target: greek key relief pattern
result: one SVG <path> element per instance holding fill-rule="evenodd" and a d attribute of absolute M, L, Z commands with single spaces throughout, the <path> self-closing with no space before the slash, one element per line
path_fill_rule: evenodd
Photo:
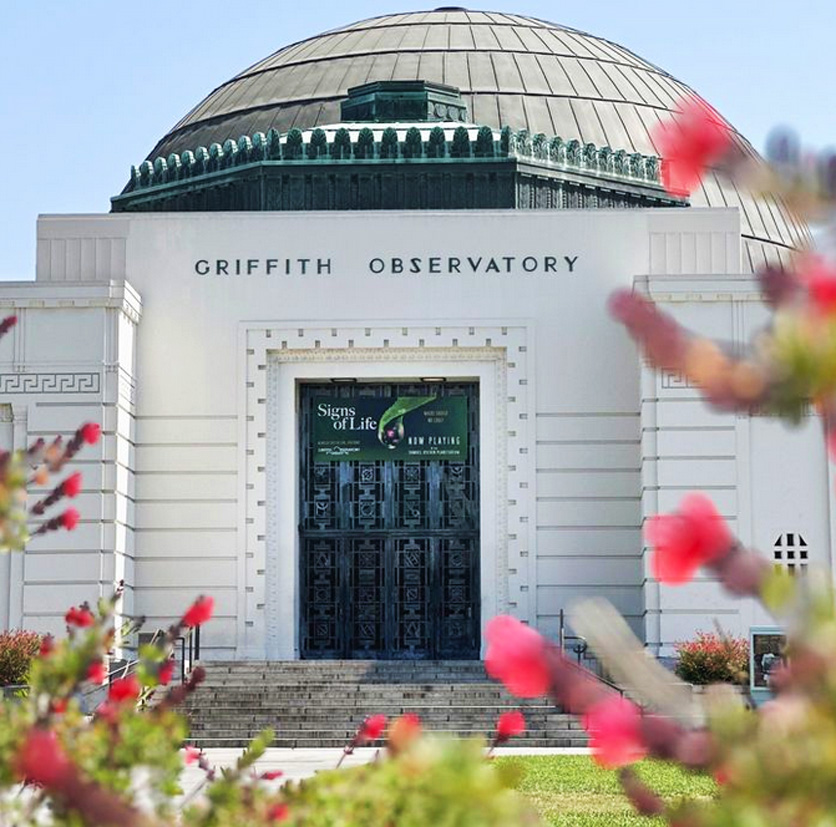
<path fill-rule="evenodd" d="M 101 379 L 99 372 L 69 372 L 67 373 L 22 373 L 0 374 L 0 394 L 77 393 L 100 393 Z"/>
<path fill-rule="evenodd" d="M 681 371 L 663 371 L 661 375 L 661 387 L 664 389 L 683 389 L 695 387 Z"/>
<path fill-rule="evenodd" d="M 257 598 L 248 608 L 247 625 L 265 626 L 267 651 L 275 650 L 278 634 L 279 583 L 275 576 L 279 527 L 275 508 L 265 508 L 269 469 L 279 467 L 276 440 L 264 440 L 265 432 L 276 428 L 275 414 L 278 404 L 277 368 L 283 363 L 369 361 L 400 363 L 428 361 L 478 361 L 495 363 L 496 457 L 496 486 L 495 519 L 497 541 L 495 577 L 496 599 L 499 610 L 517 612 L 524 618 L 532 617 L 536 584 L 531 581 L 534 555 L 535 492 L 521 490 L 521 481 L 533 479 L 534 409 L 529 387 L 530 335 L 527 326 L 445 326 L 435 327 L 250 327 L 246 333 L 246 454 L 245 553 L 247 558 L 246 587 Z M 264 609 L 266 616 L 254 617 L 255 609 Z"/>

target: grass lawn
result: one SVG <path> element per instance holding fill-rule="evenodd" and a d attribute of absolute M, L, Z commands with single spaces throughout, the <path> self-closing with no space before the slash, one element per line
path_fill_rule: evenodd
<path fill-rule="evenodd" d="M 513 766 L 521 772 L 517 788 L 532 800 L 546 824 L 565 827 L 640 827 L 659 823 L 659 820 L 637 816 L 622 791 L 616 773 L 599 768 L 588 755 L 520 756 L 497 758 L 497 763 Z M 636 766 L 637 773 L 652 789 L 667 799 L 675 799 L 686 796 L 708 797 L 714 794 L 716 786 L 712 779 L 705 776 L 687 773 L 675 767 L 659 762 L 644 761 Z"/>

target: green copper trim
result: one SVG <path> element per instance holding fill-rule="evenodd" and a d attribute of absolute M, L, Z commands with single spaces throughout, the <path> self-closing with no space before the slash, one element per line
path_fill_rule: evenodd
<path fill-rule="evenodd" d="M 661 191 L 659 158 L 573 141 L 504 127 L 499 133 L 487 126 L 457 125 L 447 122 L 446 129 L 441 126 L 394 124 L 374 130 L 368 126 L 345 124 L 335 129 L 291 130 L 284 135 L 272 129 L 266 135 L 261 132 L 205 147 L 132 166 L 129 183 L 118 200 L 138 191 L 201 178 L 245 166 L 269 163 L 319 165 L 356 163 L 408 164 L 420 162 L 459 164 L 466 162 L 517 160 L 559 171 L 633 184 Z"/>
<path fill-rule="evenodd" d="M 348 98 L 341 103 L 341 116 L 343 121 L 360 122 L 384 122 L 441 121 L 468 122 L 467 107 L 458 88 L 420 80 L 397 80 L 373 82 L 348 89 Z"/>

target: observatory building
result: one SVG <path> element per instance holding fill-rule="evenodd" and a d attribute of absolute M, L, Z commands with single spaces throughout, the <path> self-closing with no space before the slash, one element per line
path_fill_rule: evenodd
<path fill-rule="evenodd" d="M 105 438 L 73 463 L 85 474 L 78 529 L 37 538 L 23 554 L 0 558 L 0 625 L 61 633 L 67 605 L 97 598 L 125 580 L 125 614 L 147 616 L 150 629 L 169 623 L 201 592 L 216 598 L 216 619 L 204 630 L 203 657 L 211 659 L 477 659 L 486 621 L 509 612 L 554 637 L 574 599 L 595 594 L 610 599 L 654 653 L 670 654 L 674 643 L 714 624 L 739 635 L 766 620 L 754 605 L 729 599 L 706 576 L 679 588 L 661 587 L 650 574 L 641 526 L 648 515 L 674 508 L 688 490 L 705 490 L 741 538 L 795 571 L 816 564 L 830 571 L 834 502 L 820 424 L 812 412 L 794 432 L 757 415 L 714 414 L 681 376 L 648 372 L 622 328 L 607 318 L 606 299 L 614 288 L 634 285 L 690 326 L 741 347 L 766 319 L 753 271 L 768 261 L 786 261 L 808 232 L 781 204 L 710 175 L 688 201 L 663 190 L 652 132 L 693 90 L 621 46 L 576 30 L 520 16 L 447 8 L 368 19 L 285 47 L 214 89 L 136 164 L 108 214 L 43 216 L 38 223 L 36 280 L 0 284 L 0 307 L 20 322 L 0 343 L 0 445 L 6 449 L 99 421 Z"/>

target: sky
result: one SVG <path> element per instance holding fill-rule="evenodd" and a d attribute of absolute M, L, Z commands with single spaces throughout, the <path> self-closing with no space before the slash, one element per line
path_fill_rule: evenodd
<path fill-rule="evenodd" d="M 261 58 L 293 42 L 360 19 L 397 12 L 430 9 L 449 2 L 422 3 L 417 0 L 355 0 L 350 4 L 328 0 L 306 3 L 289 0 L 176 0 L 146 0 L 139 4 L 117 0 L 40 0 L 36 4 L 3 0 L 0 33 L 0 280 L 34 279 L 36 218 L 39 213 L 107 213 L 110 198 L 122 189 L 132 164 L 141 162 L 162 135 L 214 88 Z M 836 2 L 829 0 L 703 0 L 590 0 L 565 4 L 539 0 L 487 1 L 467 8 L 523 14 L 574 27 L 617 42 L 696 89 L 761 150 L 772 127 L 790 124 L 809 148 L 820 150 L 836 145 Z"/>

